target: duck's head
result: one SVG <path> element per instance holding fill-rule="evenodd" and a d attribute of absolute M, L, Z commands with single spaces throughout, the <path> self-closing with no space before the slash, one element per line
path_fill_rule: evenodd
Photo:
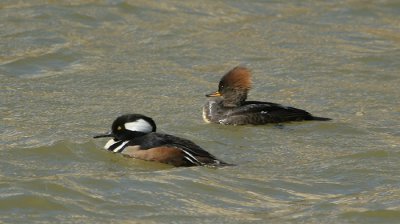
<path fill-rule="evenodd" d="M 97 135 L 93 138 L 110 137 L 117 141 L 126 141 L 136 137 L 144 135 L 156 131 L 156 125 L 152 118 L 139 114 L 125 114 L 115 119 L 111 127 L 111 131 L 105 134 Z"/>
<path fill-rule="evenodd" d="M 250 72 L 247 68 L 243 67 L 237 66 L 225 74 L 221 79 L 218 87 L 218 91 L 205 95 L 208 97 L 222 97 L 223 99 L 224 106 L 238 106 L 246 100 L 248 92 L 251 87 L 251 76 Z"/>

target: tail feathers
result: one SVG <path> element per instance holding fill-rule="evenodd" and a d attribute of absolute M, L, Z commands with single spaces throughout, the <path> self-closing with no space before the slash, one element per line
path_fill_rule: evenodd
<path fill-rule="evenodd" d="M 313 115 L 312 120 L 321 121 L 328 121 L 333 119 L 330 118 L 320 117 L 316 117 L 314 116 Z"/>

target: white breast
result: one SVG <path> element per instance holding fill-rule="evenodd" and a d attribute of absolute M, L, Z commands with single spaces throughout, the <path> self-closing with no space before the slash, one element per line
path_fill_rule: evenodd
<path fill-rule="evenodd" d="M 112 139 L 108 141 L 104 147 L 104 149 L 109 150 L 109 148 L 115 144 L 122 142 L 120 141 L 114 141 L 114 139 Z M 120 150 L 130 141 L 124 141 L 124 142 L 114 149 L 111 151 L 116 152 L 121 152 Z"/>
<path fill-rule="evenodd" d="M 207 114 L 207 110 L 209 110 L 205 107 L 204 106 L 202 113 L 203 120 L 207 123 L 211 123 L 212 122 L 208 119 Z"/>
<path fill-rule="evenodd" d="M 112 145 L 118 142 L 119 141 L 115 141 L 112 139 L 108 141 L 104 147 L 104 149 L 108 150 Z"/>

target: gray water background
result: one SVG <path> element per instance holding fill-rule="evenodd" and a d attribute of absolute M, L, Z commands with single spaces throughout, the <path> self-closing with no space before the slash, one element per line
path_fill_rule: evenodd
<path fill-rule="evenodd" d="M 400 105 L 400 1 L 119 1 L 4 1 L 0 1 L 0 144 L 0 223 L 295 223 L 400 223 Z M 125 158 L 102 149 L 106 139 L 92 140 L 93 135 L 107 131 L 115 117 L 124 113 L 142 113 L 155 118 L 159 131 L 190 139 L 218 157 L 237 166 L 218 169 L 201 167 L 175 168 L 165 165 Z M 248 99 L 269 101 L 305 109 L 315 115 L 333 118 L 331 122 L 308 122 L 261 126 L 222 126 L 206 124 L 201 120 L 201 108 L 205 101 L 204 94 L 215 91 L 221 75 L 238 64 L 252 69 L 254 86 Z"/>

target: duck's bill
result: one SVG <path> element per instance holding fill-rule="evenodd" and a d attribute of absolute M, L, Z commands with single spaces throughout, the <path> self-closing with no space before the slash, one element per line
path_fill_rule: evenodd
<path fill-rule="evenodd" d="M 215 92 L 210 94 L 206 94 L 206 97 L 216 97 L 221 96 L 221 93 L 218 91 Z"/>
<path fill-rule="evenodd" d="M 107 132 L 109 133 L 101 134 L 97 135 L 92 138 L 98 138 L 109 137 L 113 137 L 115 136 L 111 133 L 113 132 Z"/>

